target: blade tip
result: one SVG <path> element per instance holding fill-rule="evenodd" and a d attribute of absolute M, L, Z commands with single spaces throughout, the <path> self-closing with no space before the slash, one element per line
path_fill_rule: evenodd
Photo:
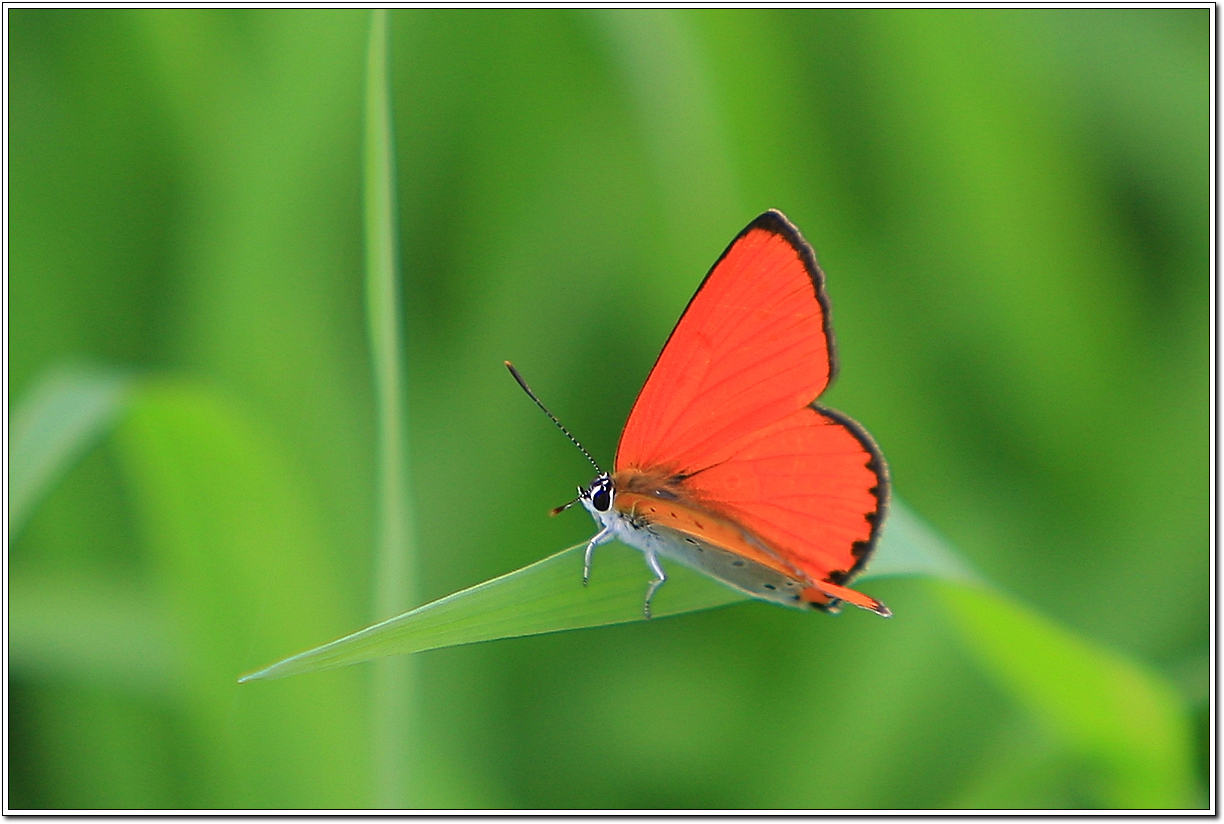
<path fill-rule="evenodd" d="M 259 680 L 264 680 L 277 677 L 274 674 L 278 667 L 276 664 L 256 671 L 249 672 L 241 676 L 237 679 L 237 683 L 242 684 Z"/>

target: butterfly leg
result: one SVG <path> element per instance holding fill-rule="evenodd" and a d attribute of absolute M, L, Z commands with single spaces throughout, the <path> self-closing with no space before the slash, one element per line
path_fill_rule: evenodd
<path fill-rule="evenodd" d="M 584 555 L 583 583 L 584 587 L 588 584 L 592 562 L 593 553 L 594 547 L 612 540 L 613 534 L 613 530 L 609 527 L 605 526 L 594 536 L 590 540 L 587 545 Z"/>
<path fill-rule="evenodd" d="M 668 579 L 658 559 L 654 552 L 647 550 L 644 553 L 647 564 L 655 575 L 655 579 L 650 583 L 645 597 L 644 606 L 644 615 L 646 619 L 651 619 L 651 602 L 654 595 L 658 588 Z"/>

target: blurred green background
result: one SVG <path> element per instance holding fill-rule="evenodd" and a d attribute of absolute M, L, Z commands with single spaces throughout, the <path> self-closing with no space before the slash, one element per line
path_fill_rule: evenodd
<path fill-rule="evenodd" d="M 423 600 L 437 597 L 536 560 L 592 534 L 583 512 L 547 518 L 591 469 L 521 394 L 500 363 L 509 357 L 597 458 L 609 463 L 623 420 L 663 340 L 705 271 L 737 231 L 766 207 L 782 208 L 814 245 L 828 278 L 843 369 L 825 401 L 865 424 L 888 457 L 897 491 L 992 581 L 1069 629 L 1135 660 L 1173 684 L 1197 738 L 1195 804 L 1206 803 L 1209 658 L 1209 10 L 1205 9 L 644 11 L 398 10 L 390 15 L 407 351 L 409 444 Z M 369 665 L 237 687 L 235 676 L 373 621 L 375 422 L 364 312 L 360 148 L 368 13 L 357 10 L 9 10 L 9 408 L 63 361 L 129 368 L 144 378 L 119 426 L 54 487 L 9 544 L 10 595 L 45 617 L 34 636 L 9 639 L 9 807 L 365 807 L 375 799 Z M 471 808 L 1103 807 L 1093 769 L 968 657 L 930 582 L 899 579 L 870 582 L 897 617 L 805 615 L 757 603 L 659 621 L 421 653 L 411 804 Z"/>

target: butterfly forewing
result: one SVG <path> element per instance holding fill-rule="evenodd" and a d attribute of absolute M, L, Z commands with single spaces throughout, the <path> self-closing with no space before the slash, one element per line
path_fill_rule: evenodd
<path fill-rule="evenodd" d="M 738 236 L 711 270 L 677 324 L 634 405 L 617 449 L 616 468 L 675 465 L 680 472 L 703 468 L 729 455 L 729 444 L 743 434 L 772 423 L 815 399 L 830 381 L 832 359 L 819 269 L 801 236 L 779 213 L 770 211 L 758 218 Z"/>

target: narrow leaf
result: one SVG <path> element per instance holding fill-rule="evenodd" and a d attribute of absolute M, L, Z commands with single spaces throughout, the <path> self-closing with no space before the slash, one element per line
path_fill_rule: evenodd
<path fill-rule="evenodd" d="M 33 675 L 63 677 L 83 681 L 94 681 L 157 693 L 168 693 L 183 669 L 168 635 L 165 618 L 146 591 L 128 583 L 100 581 L 92 577 L 24 574 L 11 577 L 8 592 L 8 651 L 11 670 L 26 677 Z"/>
<path fill-rule="evenodd" d="M 650 576 L 638 552 L 618 544 L 599 548 L 588 588 L 581 585 L 583 543 L 523 568 L 456 593 L 243 677 L 241 681 L 275 678 L 341 666 L 386 656 L 496 639 L 644 620 L 643 601 Z M 652 601 L 652 614 L 657 618 L 744 601 L 746 596 L 678 566 L 669 572 L 669 580 Z"/>
<path fill-rule="evenodd" d="M 906 505 L 894 497 L 889 506 L 888 514 L 876 552 L 868 567 L 859 580 L 882 577 L 909 576 L 921 576 L 953 581 L 980 582 L 980 578 L 960 556 L 950 549 L 944 540 L 939 536 Z"/>
<path fill-rule="evenodd" d="M 369 756 L 364 679 L 339 677 L 238 698 L 230 674 L 279 650 L 303 644 L 337 625 L 358 620 L 320 523 L 315 500 L 275 420 L 261 418 L 227 393 L 194 381 L 153 379 L 142 382 L 114 436 L 114 449 L 146 558 L 142 579 L 171 656 L 146 661 L 145 667 L 169 666 L 176 702 L 191 709 L 182 716 L 186 732 L 195 740 L 212 742 L 197 764 L 216 784 L 200 788 L 199 806 L 250 806 L 257 800 L 283 808 L 294 803 L 320 807 L 369 803 L 363 770 L 337 770 L 336 763 L 365 765 Z M 115 655 L 118 667 L 137 651 L 149 652 L 148 628 L 130 619 L 122 624 L 112 619 L 104 628 L 114 633 L 98 653 L 116 645 L 129 649 Z M 331 759 L 301 757 L 322 747 Z"/>
<path fill-rule="evenodd" d="M 86 450 L 100 439 L 114 422 L 126 401 L 132 377 L 118 370 L 78 365 L 63 365 L 48 371 L 12 410 L 9 463 L 9 515 L 10 541 L 18 534 L 37 504 L 63 474 Z"/>
<path fill-rule="evenodd" d="M 375 585 L 377 610 L 386 612 L 412 603 L 414 551 L 408 489 L 402 354 L 405 348 L 400 309 L 402 295 L 396 225 L 395 178 L 388 69 L 386 9 L 372 11 L 368 54 L 364 162 L 364 199 L 367 327 L 377 404 L 378 444 L 379 539 Z"/>
<path fill-rule="evenodd" d="M 650 576 L 638 552 L 617 544 L 598 549 L 590 586 L 584 589 L 580 583 L 584 545 L 575 546 L 523 568 L 430 603 L 248 675 L 242 681 L 281 677 L 376 659 L 387 656 L 497 639 L 644 620 L 643 599 Z M 908 575 L 924 575 L 953 580 L 972 577 L 967 568 L 906 508 L 896 505 L 877 551 L 877 556 L 863 578 Z M 654 619 L 750 600 L 746 595 L 674 563 L 667 566 L 669 579 L 651 603 Z"/>
<path fill-rule="evenodd" d="M 1088 761 L 1096 784 L 1083 790 L 1105 807 L 1178 808 L 1193 805 L 1189 731 L 1175 691 L 1147 669 L 1078 636 L 987 585 L 904 505 L 895 504 L 873 565 L 863 578 L 918 575 L 946 582 L 940 590 L 956 618 L 954 622 L 981 663 L 1070 749 Z M 481 641 L 643 620 L 642 601 L 649 576 L 638 552 L 614 543 L 597 551 L 590 587 L 580 586 L 583 545 L 575 546 L 526 567 L 459 592 L 244 676 L 241 681 L 278 678 L 395 655 Z M 652 602 L 655 619 L 740 602 L 747 596 L 672 563 L 668 581 Z"/>
<path fill-rule="evenodd" d="M 1190 730 L 1184 707 L 1173 686 L 1153 672 L 1119 654 L 1084 639 L 1023 604 L 995 590 L 961 585 L 939 587 L 967 646 L 1001 685 L 1049 727 L 1088 767 L 1079 792 L 1100 807 L 1135 809 L 1173 809 L 1196 805 L 1192 774 Z"/>
<path fill-rule="evenodd" d="M 396 185 L 389 72 L 387 9 L 372 10 L 367 55 L 364 150 L 363 155 L 367 325 L 376 400 L 378 443 L 378 533 L 373 591 L 374 615 L 393 613 L 414 603 L 416 555 L 411 504 L 408 488 L 402 354 L 405 350 L 400 311 L 402 292 L 400 285 L 395 189 Z M 412 661 L 404 659 L 379 662 L 374 681 L 374 749 L 376 766 L 376 803 L 383 808 L 407 807 L 415 724 L 412 714 L 416 701 Z"/>

